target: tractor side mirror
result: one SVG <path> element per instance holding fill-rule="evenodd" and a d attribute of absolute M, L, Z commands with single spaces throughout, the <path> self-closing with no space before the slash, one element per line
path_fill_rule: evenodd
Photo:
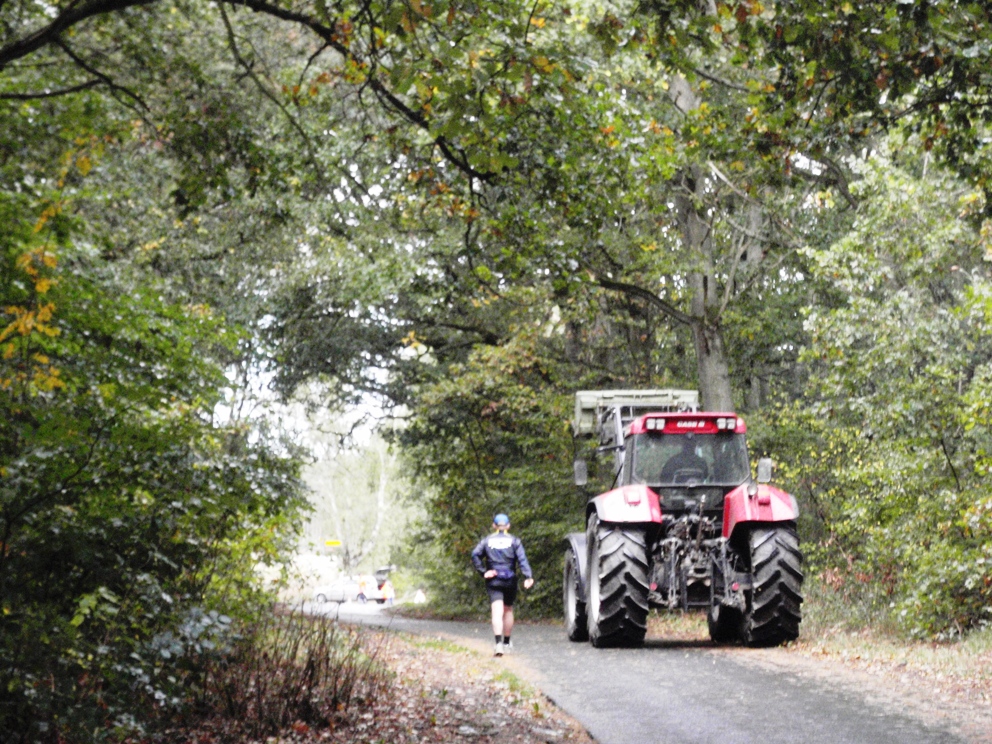
<path fill-rule="evenodd" d="M 587 485 L 588 481 L 588 468 L 585 460 L 576 460 L 573 462 L 574 476 L 574 481 L 576 486 L 583 487 Z"/>
<path fill-rule="evenodd" d="M 766 484 L 771 481 L 772 477 L 773 462 L 771 458 L 764 457 L 759 459 L 757 467 L 757 479 L 758 483 Z"/>

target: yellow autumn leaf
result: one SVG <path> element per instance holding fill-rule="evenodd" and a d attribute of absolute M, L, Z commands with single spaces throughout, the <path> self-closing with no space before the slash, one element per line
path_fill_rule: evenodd
<path fill-rule="evenodd" d="M 59 208 L 55 205 L 49 205 L 41 214 L 34 228 L 34 232 L 40 232 L 49 219 L 54 216 L 59 212 Z"/>
<path fill-rule="evenodd" d="M 538 28 L 544 28 L 546 24 L 546 19 L 538 17 L 532 17 L 530 20 L 530 24 Z"/>
<path fill-rule="evenodd" d="M 55 309 L 54 303 L 47 303 L 38 307 L 37 318 L 39 322 L 46 322 L 51 319 Z"/>
<path fill-rule="evenodd" d="M 15 263 L 16 267 L 30 276 L 34 277 L 38 275 L 37 270 L 33 267 L 34 252 L 28 252 L 18 256 Z"/>
<path fill-rule="evenodd" d="M 76 166 L 80 173 L 84 176 L 88 175 L 92 168 L 92 163 L 89 157 L 85 155 L 80 155 L 76 161 Z"/>
<path fill-rule="evenodd" d="M 46 391 L 51 391 L 58 388 L 66 388 L 65 383 L 59 377 L 59 370 L 51 368 L 47 370 L 36 369 L 32 381 L 35 386 L 41 390 Z"/>
<path fill-rule="evenodd" d="M 548 58 L 543 56 L 539 56 L 534 58 L 533 59 L 533 63 L 541 72 L 548 73 L 552 72 L 555 68 Z"/>
<path fill-rule="evenodd" d="M 42 278 L 35 282 L 35 289 L 38 294 L 45 294 L 50 289 L 53 284 L 52 280 L 46 278 Z"/>

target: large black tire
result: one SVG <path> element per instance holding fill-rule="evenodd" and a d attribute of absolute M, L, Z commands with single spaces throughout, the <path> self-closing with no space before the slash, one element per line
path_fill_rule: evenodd
<path fill-rule="evenodd" d="M 563 581 L 563 595 L 565 626 L 569 640 L 577 642 L 588 640 L 588 634 L 585 598 L 580 593 L 578 558 L 571 546 L 566 550 Z"/>
<path fill-rule="evenodd" d="M 743 641 L 750 646 L 775 646 L 798 638 L 801 617 L 802 555 L 799 548 L 799 539 L 794 527 L 789 524 L 754 528 L 749 536 L 752 589 L 742 627 Z"/>
<path fill-rule="evenodd" d="M 589 553 L 586 609 L 589 641 L 596 647 L 619 646 L 635 646 L 642 643 L 646 632 L 646 623 L 649 607 L 649 556 L 644 527 L 633 525 L 600 522 L 594 514 L 587 528 L 587 540 Z"/>

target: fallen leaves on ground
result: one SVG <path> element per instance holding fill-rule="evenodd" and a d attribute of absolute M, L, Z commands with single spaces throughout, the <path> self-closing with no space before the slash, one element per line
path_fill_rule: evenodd
<path fill-rule="evenodd" d="M 393 675 L 389 691 L 374 703 L 342 712 L 342 720 L 320 730 L 299 722 L 261 744 L 426 744 L 460 742 L 479 744 L 493 743 L 550 744 L 561 742 L 595 744 L 582 727 L 514 673 L 511 657 L 493 658 L 477 650 L 468 649 L 443 640 L 402 634 L 369 632 L 366 646 Z M 208 730 L 173 732 L 169 744 L 218 744 L 226 739 L 217 733 L 225 729 L 223 721 L 212 721 Z"/>
<path fill-rule="evenodd" d="M 495 659 L 444 641 L 392 634 L 383 638 L 378 656 L 396 675 L 393 695 L 371 706 L 359 722 L 347 729 L 323 733 L 318 740 L 343 744 L 361 744 L 421 742 L 523 742 L 537 744 L 549 742 L 575 742 L 579 744 L 592 744 L 593 740 L 570 718 L 557 709 L 547 698 L 520 680 L 509 668 L 510 658 Z"/>

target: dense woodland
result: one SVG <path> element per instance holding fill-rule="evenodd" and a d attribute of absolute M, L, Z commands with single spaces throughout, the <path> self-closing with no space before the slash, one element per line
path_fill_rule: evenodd
<path fill-rule="evenodd" d="M 265 603 L 251 571 L 291 546 L 307 502 L 298 471 L 308 455 L 258 409 L 262 385 L 290 400 L 303 387 L 325 417 L 370 401 L 400 417 L 391 434 L 416 483 L 409 494 L 427 513 L 404 556 L 453 604 L 482 600 L 466 556 L 497 510 L 510 512 L 539 576 L 528 612 L 557 613 L 562 535 L 581 526 L 582 497 L 571 484 L 573 391 L 601 387 L 697 387 L 708 410 L 737 409 L 749 421 L 752 456 L 773 455 L 779 483 L 799 498 L 808 575 L 867 617 L 887 616 L 909 634 L 950 639 L 992 620 L 992 243 L 992 14 L 987 3 L 896 1 L 530 0 L 214 0 L 0 0 L 0 727 L 32 740 L 96 738 L 143 727 L 152 711 L 183 704 L 189 669 L 222 642 L 227 627 Z"/>

